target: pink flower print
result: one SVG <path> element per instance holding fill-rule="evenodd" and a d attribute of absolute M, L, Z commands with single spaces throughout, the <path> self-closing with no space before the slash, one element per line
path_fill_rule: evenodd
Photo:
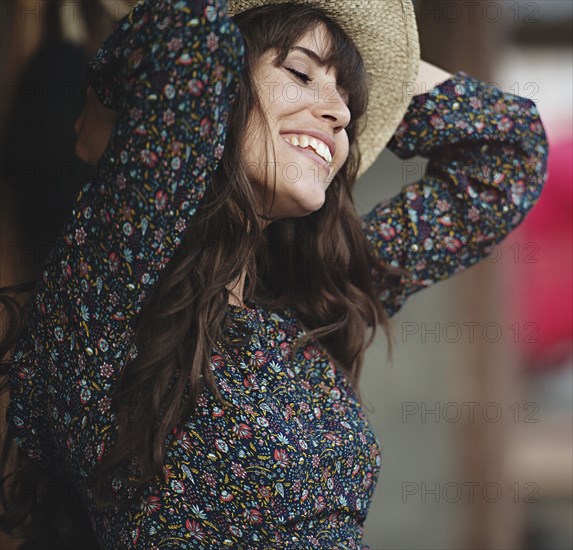
<path fill-rule="evenodd" d="M 233 461 L 231 468 L 235 476 L 244 479 L 247 475 L 245 470 L 241 465 L 234 462 Z"/>
<path fill-rule="evenodd" d="M 119 189 L 121 190 L 125 189 L 126 185 L 126 180 L 124 175 L 123 174 L 119 174 L 116 180 L 116 183 Z"/>
<path fill-rule="evenodd" d="M 366 473 L 363 479 L 363 485 L 365 489 L 368 489 L 372 484 L 372 479 L 373 477 L 371 472 L 367 472 L 369 473 Z"/>
<path fill-rule="evenodd" d="M 326 508 L 326 504 L 325 500 L 323 496 L 318 496 L 315 502 L 315 503 L 314 507 L 317 512 L 320 512 Z"/>
<path fill-rule="evenodd" d="M 265 364 L 266 360 L 266 358 L 264 354 L 261 350 L 257 350 L 254 354 L 250 359 L 250 365 L 254 368 L 259 368 Z"/>
<path fill-rule="evenodd" d="M 213 355 L 210 364 L 212 370 L 218 369 L 224 366 L 224 361 L 222 357 L 217 355 Z"/>
<path fill-rule="evenodd" d="M 262 516 L 261 512 L 255 509 L 251 509 L 249 510 L 245 510 L 243 514 L 244 518 L 248 523 L 253 524 L 257 524 L 262 522 Z"/>
<path fill-rule="evenodd" d="M 526 191 L 525 185 L 523 180 L 515 181 L 511 187 L 511 191 L 512 201 L 514 204 L 519 206 L 521 204 L 523 196 Z"/>
<path fill-rule="evenodd" d="M 181 232 L 185 229 L 186 225 L 185 220 L 179 218 L 176 223 L 175 226 L 176 231 Z"/>
<path fill-rule="evenodd" d="M 196 164 L 199 169 L 203 168 L 204 167 L 207 161 L 206 157 L 202 154 L 197 158 Z"/>
<path fill-rule="evenodd" d="M 308 346 L 305 349 L 303 353 L 304 357 L 308 360 L 316 360 L 319 356 L 320 352 L 318 346 L 312 344 Z"/>
<path fill-rule="evenodd" d="M 503 99 L 500 99 L 494 104 L 492 108 L 493 112 L 501 114 L 506 112 L 507 111 L 507 107 Z"/>
<path fill-rule="evenodd" d="M 115 272 L 119 271 L 120 263 L 120 259 L 118 254 L 114 252 L 113 252 L 109 254 L 108 259 L 108 264 L 110 271 Z"/>
<path fill-rule="evenodd" d="M 508 117 L 504 117 L 499 121 L 498 125 L 499 129 L 504 132 L 509 132 L 514 126 L 514 124 L 512 120 Z"/>
<path fill-rule="evenodd" d="M 140 124 L 134 131 L 135 134 L 137 135 L 144 136 L 148 135 L 147 130 L 144 124 Z"/>
<path fill-rule="evenodd" d="M 293 414 L 293 407 L 291 403 L 287 404 L 283 413 L 283 415 L 286 421 L 289 421 Z"/>
<path fill-rule="evenodd" d="M 279 346 L 280 351 L 281 349 L 282 356 L 286 358 L 290 356 L 291 350 L 291 345 L 287 342 L 282 342 Z"/>
<path fill-rule="evenodd" d="M 340 445 L 342 441 L 340 436 L 337 435 L 332 433 L 326 433 L 325 436 L 325 438 L 332 442 L 336 445 Z"/>
<path fill-rule="evenodd" d="M 440 116 L 436 114 L 432 115 L 430 119 L 430 123 L 434 128 L 439 129 L 444 129 L 446 125 L 444 119 Z"/>
<path fill-rule="evenodd" d="M 274 452 L 274 458 L 276 462 L 278 467 L 284 468 L 288 467 L 289 463 L 289 459 L 288 454 L 285 450 L 281 449 L 276 449 Z"/>
<path fill-rule="evenodd" d="M 84 227 L 80 227 L 76 229 L 75 234 L 75 240 L 78 245 L 83 245 L 85 241 L 86 233 Z"/>
<path fill-rule="evenodd" d="M 220 495 L 220 499 L 224 502 L 230 502 L 234 499 L 234 495 L 228 491 L 226 490 L 222 490 Z"/>
<path fill-rule="evenodd" d="M 272 495 L 270 488 L 267 486 L 259 486 L 258 491 L 259 496 L 264 499 L 270 499 Z"/>
<path fill-rule="evenodd" d="M 211 135 L 212 123 L 209 117 L 205 117 L 201 120 L 200 125 L 200 136 L 204 138 L 209 136 Z"/>
<path fill-rule="evenodd" d="M 449 210 L 451 206 L 449 202 L 447 200 L 443 199 L 439 199 L 436 204 L 436 205 L 440 212 L 445 212 Z"/>
<path fill-rule="evenodd" d="M 456 238 L 452 236 L 449 236 L 444 239 L 446 249 L 450 252 L 452 253 L 456 253 L 461 247 L 461 242 Z"/>
<path fill-rule="evenodd" d="M 220 160 L 222 157 L 224 151 L 224 147 L 222 144 L 218 144 L 215 149 L 214 154 L 215 159 Z"/>
<path fill-rule="evenodd" d="M 188 82 L 187 87 L 188 92 L 192 95 L 198 97 L 202 95 L 204 88 L 204 83 L 199 79 L 193 79 Z"/>
<path fill-rule="evenodd" d="M 24 366 L 20 366 L 18 370 L 18 374 L 19 378 L 23 379 L 30 378 L 33 376 L 33 372 L 29 365 L 22 365 Z"/>
<path fill-rule="evenodd" d="M 243 423 L 239 423 L 239 424 L 234 426 L 233 429 L 234 434 L 241 439 L 248 439 L 252 437 L 252 429 L 247 424 Z"/>
<path fill-rule="evenodd" d="M 214 443 L 216 449 L 221 452 L 223 453 L 227 453 L 228 451 L 228 447 L 227 443 L 223 440 L 219 439 L 216 439 Z"/>
<path fill-rule="evenodd" d="M 158 157 L 156 153 L 152 151 L 146 149 L 146 150 L 141 151 L 140 156 L 142 163 L 150 168 L 153 168 L 156 164 L 158 160 Z"/>
<path fill-rule="evenodd" d="M 442 225 L 446 227 L 450 227 L 454 224 L 453 223 L 450 216 L 448 215 L 446 215 L 438 218 L 438 222 Z"/>
<path fill-rule="evenodd" d="M 167 109 L 163 114 L 163 121 L 167 126 L 171 126 L 174 123 L 175 119 L 175 114 L 171 109 Z"/>
<path fill-rule="evenodd" d="M 156 210 L 160 211 L 164 210 L 167 205 L 168 201 L 168 194 L 162 189 L 161 189 L 156 193 L 155 198 L 155 204 Z"/>
<path fill-rule="evenodd" d="M 212 32 L 208 35 L 207 40 L 207 45 L 209 49 L 213 52 L 214 51 L 218 48 L 218 36 L 213 32 Z"/>
<path fill-rule="evenodd" d="M 208 485 L 212 487 L 216 486 L 216 478 L 210 473 L 204 473 L 202 477 L 203 481 Z"/>
<path fill-rule="evenodd" d="M 468 219 L 473 222 L 477 222 L 480 218 L 479 210 L 474 206 L 473 206 L 469 209 L 468 214 Z"/>
<path fill-rule="evenodd" d="M 99 402 L 98 407 L 99 412 L 103 414 L 107 413 L 110 409 L 111 405 L 111 399 L 107 396 L 102 398 Z"/>
<path fill-rule="evenodd" d="M 171 466 L 164 466 L 163 469 L 163 473 L 164 479 L 167 483 L 174 475 L 172 471 Z"/>
<path fill-rule="evenodd" d="M 147 516 L 160 510 L 161 506 L 161 501 L 159 497 L 152 495 L 147 498 L 141 505 L 141 509 Z"/>
<path fill-rule="evenodd" d="M 243 385 L 247 388 L 251 388 L 255 390 L 261 389 L 260 388 L 257 378 L 255 374 L 251 373 L 246 376 L 243 381 Z"/>
<path fill-rule="evenodd" d="M 482 120 L 479 120 L 474 123 L 474 125 L 475 129 L 479 132 L 482 132 L 485 127 L 486 127 L 486 123 Z"/>
<path fill-rule="evenodd" d="M 165 236 L 165 232 L 163 228 L 158 228 L 160 229 L 155 230 L 154 235 L 154 240 L 159 243 L 163 242 Z"/>
<path fill-rule="evenodd" d="M 380 231 L 380 233 L 384 240 L 388 241 L 393 239 L 395 237 L 396 233 L 395 229 L 390 224 L 384 223 L 385 224 L 381 224 Z"/>
<path fill-rule="evenodd" d="M 129 114 L 130 118 L 135 121 L 137 121 L 141 119 L 142 115 L 142 110 L 141 108 L 137 108 L 133 107 L 135 108 L 130 109 Z"/>
<path fill-rule="evenodd" d="M 119 297 L 117 293 L 115 292 L 114 292 L 110 294 L 110 302 L 113 306 L 117 306 L 119 303 Z"/>
<path fill-rule="evenodd" d="M 203 540 L 205 535 L 203 530 L 199 523 L 193 520 L 187 519 L 185 524 L 187 529 L 193 538 L 199 541 Z"/>
<path fill-rule="evenodd" d="M 184 449 L 188 452 L 192 452 L 193 448 L 193 445 L 188 433 L 186 432 L 182 432 L 178 435 L 177 439 L 177 443 Z"/>
<path fill-rule="evenodd" d="M 472 96 L 469 101 L 470 106 L 475 110 L 481 110 L 482 108 L 482 102 L 478 97 L 474 96 Z"/>
<path fill-rule="evenodd" d="M 183 46 L 183 40 L 179 37 L 173 37 L 167 44 L 167 49 L 170 51 L 176 51 L 182 48 Z"/>
<path fill-rule="evenodd" d="M 536 120 L 529 125 L 530 130 L 536 134 L 542 134 L 543 130 L 543 126 L 539 120 Z"/>
<path fill-rule="evenodd" d="M 132 543 L 134 546 L 138 542 L 140 535 L 140 529 L 141 528 L 137 527 L 133 529 L 132 529 L 131 533 L 132 539 Z"/>
<path fill-rule="evenodd" d="M 181 155 L 181 154 L 183 150 L 183 143 L 179 141 L 177 141 L 172 144 L 171 148 L 173 155 Z"/>

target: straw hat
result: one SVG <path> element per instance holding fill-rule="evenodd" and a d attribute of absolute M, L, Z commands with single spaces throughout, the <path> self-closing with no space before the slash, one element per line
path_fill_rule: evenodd
<path fill-rule="evenodd" d="M 374 163 L 394 133 L 406 112 L 414 92 L 420 61 L 420 48 L 416 20 L 412 0 L 294 0 L 295 3 L 312 4 L 320 7 L 341 25 L 357 46 L 363 58 L 369 82 L 369 106 L 367 112 L 367 125 L 358 139 L 362 158 L 358 174 L 359 177 Z M 228 14 L 234 15 L 250 8 L 266 4 L 278 4 L 285 0 L 228 0 Z"/>
<path fill-rule="evenodd" d="M 420 62 L 420 50 L 417 26 L 412 0 L 292 0 L 296 3 L 306 3 L 318 6 L 339 23 L 356 44 L 363 58 L 367 74 L 370 95 L 366 127 L 358 139 L 362 158 L 358 176 L 362 175 L 376 160 L 392 136 L 402 119 L 413 96 Z M 228 0 L 228 14 L 233 16 L 247 9 L 266 4 L 278 4 L 286 0 Z M 99 0 L 104 7 L 111 9 L 116 16 L 123 17 L 133 6 L 135 0 Z"/>

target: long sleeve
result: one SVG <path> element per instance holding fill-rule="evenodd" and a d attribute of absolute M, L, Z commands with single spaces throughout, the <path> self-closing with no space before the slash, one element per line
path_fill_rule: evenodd
<path fill-rule="evenodd" d="M 10 382 L 11 400 L 6 417 L 18 445 L 44 466 L 63 464 L 76 476 L 84 477 L 102 454 L 114 420 L 109 396 L 130 353 L 135 324 L 143 305 L 186 232 L 223 153 L 230 109 L 237 93 L 244 52 L 241 33 L 226 13 L 225 1 L 143 0 L 122 20 L 89 65 L 88 78 L 102 102 L 118 111 L 118 120 L 93 181 L 83 187 L 36 284 L 28 307 L 26 328 L 15 347 Z"/>
<path fill-rule="evenodd" d="M 389 149 L 402 159 L 409 159 L 417 155 L 429 159 L 424 176 L 418 181 L 405 185 L 397 195 L 378 204 L 362 218 L 364 231 L 380 262 L 405 269 L 406 273 L 396 288 L 385 288 L 374 278 L 381 299 L 389 315 L 395 314 L 410 295 L 473 265 L 491 253 L 492 245 L 499 243 L 522 222 L 527 213 L 537 202 L 547 175 L 548 143 L 535 103 L 529 99 L 503 92 L 493 85 L 483 82 L 461 71 L 428 92 L 414 97 L 405 116 L 388 145 Z"/>

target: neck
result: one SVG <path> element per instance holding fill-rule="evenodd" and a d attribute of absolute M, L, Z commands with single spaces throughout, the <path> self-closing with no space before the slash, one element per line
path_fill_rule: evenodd
<path fill-rule="evenodd" d="M 246 274 L 246 268 L 242 271 L 242 275 L 226 287 L 230 291 L 229 300 L 229 304 L 244 307 L 243 300 L 243 296 L 244 286 Z"/>

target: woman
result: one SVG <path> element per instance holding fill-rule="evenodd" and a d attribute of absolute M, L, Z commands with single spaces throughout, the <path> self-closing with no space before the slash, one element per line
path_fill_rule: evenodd
<path fill-rule="evenodd" d="M 413 100 L 409 87 L 419 62 L 412 7 L 405 1 L 368 3 L 371 25 L 401 30 L 377 40 L 340 26 L 353 18 L 356 2 L 318 3 L 325 11 L 294 4 L 241 11 L 257 2 L 229 2 L 230 18 L 220 1 L 144 0 L 123 20 L 90 64 L 88 104 L 77 124 L 77 154 L 98 166 L 95 181 L 85 186 L 35 288 L 10 369 L 11 401 L 6 420 L 26 469 L 19 475 L 48 475 L 77 490 L 102 548 L 357 548 L 380 467 L 379 444 L 360 405 L 357 386 L 364 353 L 379 323 L 391 337 L 389 319 L 412 293 L 476 263 L 514 228 L 536 201 L 544 183 L 547 143 L 534 103 L 500 91 L 461 72 Z M 404 159 L 421 153 L 432 160 L 425 178 L 360 218 L 350 196 L 357 178 L 374 160 L 390 137 L 389 148 Z"/>

